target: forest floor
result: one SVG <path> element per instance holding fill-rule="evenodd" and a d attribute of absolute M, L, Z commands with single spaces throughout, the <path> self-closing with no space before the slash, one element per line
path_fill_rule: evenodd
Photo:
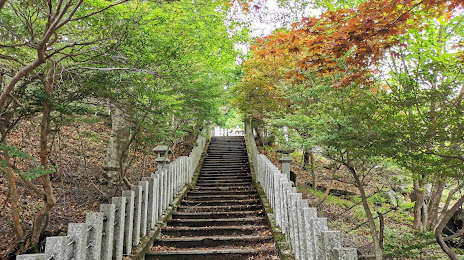
<path fill-rule="evenodd" d="M 52 134 L 50 143 L 53 143 L 50 154 L 50 160 L 57 170 L 51 177 L 56 203 L 51 214 L 50 224 L 45 235 L 50 236 L 65 235 L 67 231 L 67 223 L 85 222 L 85 216 L 87 212 L 98 211 L 100 203 L 109 203 L 111 198 L 121 194 L 121 187 L 111 187 L 101 182 L 102 168 L 106 153 L 106 149 L 110 134 L 110 119 L 93 116 L 80 117 L 70 125 L 60 127 L 59 131 Z M 0 259 L 13 259 L 18 250 L 18 245 L 15 233 L 10 219 L 10 201 L 8 191 L 8 183 L 5 175 L 1 174 L 0 182 Z M 39 127 L 40 117 L 20 123 L 11 134 L 8 143 L 37 158 L 39 154 Z M 18 176 L 16 179 L 19 196 L 19 211 L 25 233 L 29 235 L 32 227 L 33 216 L 42 208 L 43 200 L 27 187 Z M 157 168 L 154 155 L 144 155 L 139 151 L 132 151 L 132 164 L 127 174 L 129 181 L 139 180 L 141 176 L 148 176 L 155 172 Z M 188 154 L 193 146 L 192 142 L 184 142 L 177 145 L 174 154 L 176 158 Z M 38 166 L 38 162 L 17 162 L 18 167 L 23 169 Z M 40 184 L 38 179 L 33 183 Z M 108 122 L 102 124 L 102 120 Z M 40 246 L 44 246 L 43 240 Z"/>
<path fill-rule="evenodd" d="M 359 259 L 373 259 L 374 251 L 365 213 L 361 203 L 359 193 L 348 171 L 342 167 L 338 168 L 337 166 L 320 156 L 315 155 L 314 165 L 313 169 L 317 177 L 317 190 L 312 189 L 312 179 L 310 170 L 304 170 L 301 166 L 303 162 L 301 152 L 292 153 L 293 162 L 290 169 L 297 175 L 298 190 L 303 193 L 303 198 L 308 199 L 310 206 L 317 207 L 319 216 L 328 218 L 329 230 L 340 230 L 344 246 L 358 248 Z M 375 173 L 369 175 L 366 179 L 366 194 L 376 194 L 368 198 L 378 227 L 378 212 L 383 213 L 385 223 L 384 238 L 384 252 L 387 259 L 422 259 L 426 260 L 449 259 L 435 241 L 433 233 L 420 234 L 412 229 L 413 211 L 413 204 L 409 198 L 410 194 L 408 188 L 412 185 L 407 178 L 401 178 L 401 172 L 393 172 L 399 169 L 380 169 Z M 276 147 L 266 146 L 259 151 L 266 154 L 274 164 L 280 167 L 279 159 L 281 155 L 276 153 Z M 392 201 L 386 194 L 388 190 L 396 190 L 396 201 Z M 330 193 L 326 196 L 327 187 L 332 183 Z"/>

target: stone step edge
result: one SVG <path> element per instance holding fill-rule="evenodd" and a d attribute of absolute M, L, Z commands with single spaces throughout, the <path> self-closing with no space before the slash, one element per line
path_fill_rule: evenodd
<path fill-rule="evenodd" d="M 262 209 L 264 207 L 261 205 L 255 204 L 257 205 L 230 205 L 212 206 L 195 206 L 197 207 L 191 206 L 185 206 L 181 205 L 176 208 L 179 209 L 183 210 L 190 209 L 199 209 L 197 210 L 204 209 L 212 209 L 217 208 L 224 209 L 229 208 L 231 209 L 238 208 L 236 209 L 243 208 L 258 207 Z"/>
<path fill-rule="evenodd" d="M 256 221 L 260 221 L 264 220 L 264 217 L 255 217 L 251 218 L 235 218 L 215 219 L 172 219 L 168 221 L 171 222 L 199 222 L 197 223 L 206 222 L 233 222 L 233 221 L 237 222 Z"/>
<path fill-rule="evenodd" d="M 217 230 L 248 230 L 263 229 L 269 227 L 265 225 L 241 225 L 239 226 L 215 226 L 195 227 L 165 227 L 161 230 L 166 231 L 201 231 L 212 230 L 210 231 Z"/>
<path fill-rule="evenodd" d="M 192 237 L 170 238 L 166 238 L 154 240 L 157 242 L 188 242 L 186 241 L 195 242 L 200 242 L 205 240 L 218 241 L 258 241 L 273 240 L 273 236 L 218 236 L 214 237 L 210 236 L 200 236 L 196 237 Z"/>
<path fill-rule="evenodd" d="M 257 254 L 266 250 L 250 249 L 214 249 L 212 250 L 185 250 L 165 251 L 147 252 L 146 254 L 147 256 L 154 255 L 152 256 L 174 255 L 195 255 L 228 254 Z"/>
<path fill-rule="evenodd" d="M 221 215 L 230 214 L 234 215 L 241 214 L 248 214 L 263 213 L 263 209 L 258 209 L 260 210 L 246 211 L 236 211 L 218 212 L 175 212 L 174 211 L 173 216 L 190 216 L 188 215 L 195 216 L 199 216 L 206 215 L 204 216 L 211 215 Z"/>

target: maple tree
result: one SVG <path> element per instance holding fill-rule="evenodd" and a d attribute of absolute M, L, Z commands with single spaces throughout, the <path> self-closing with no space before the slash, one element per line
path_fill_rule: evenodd
<path fill-rule="evenodd" d="M 401 43 L 395 36 L 406 33 L 409 28 L 420 28 L 422 17 L 427 16 L 436 17 L 446 13 L 449 18 L 464 5 L 461 1 L 413 1 L 396 0 L 392 1 L 373 0 L 362 3 L 356 8 L 334 10 L 324 13 L 319 17 L 313 17 L 303 18 L 300 22 L 293 24 L 292 30 L 287 34 L 277 34 L 258 39 L 258 44 L 267 43 L 268 47 L 257 51 L 256 55 L 266 55 L 272 51 L 279 53 L 291 52 L 300 54 L 300 58 L 295 61 L 293 70 L 287 76 L 299 79 L 303 79 L 303 71 L 310 70 L 316 70 L 320 75 L 343 72 L 345 76 L 335 83 L 335 87 L 343 87 L 352 83 L 368 81 L 375 67 L 382 58 L 386 50 Z M 341 57 L 347 66 L 339 67 L 337 61 Z M 280 48 L 275 48 L 276 44 Z"/>

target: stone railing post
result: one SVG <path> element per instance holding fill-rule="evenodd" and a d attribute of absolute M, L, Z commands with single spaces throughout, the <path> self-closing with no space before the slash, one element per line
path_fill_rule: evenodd
<path fill-rule="evenodd" d="M 296 192 L 295 188 L 291 194 L 290 193 L 291 203 L 291 209 L 292 227 L 291 234 L 291 242 L 293 251 L 295 254 L 295 259 L 298 260 L 300 259 L 300 249 L 299 236 L 298 209 L 298 201 L 302 199 L 302 194 Z"/>
<path fill-rule="evenodd" d="M 72 251 L 72 240 L 67 236 L 55 236 L 53 237 L 47 237 L 46 239 L 45 250 L 45 259 L 69 259 L 73 256 L 71 255 Z"/>
<path fill-rule="evenodd" d="M 156 200 L 157 194 L 156 196 L 157 183 L 155 175 L 150 176 L 152 177 L 143 177 L 142 180 L 148 182 L 148 201 L 147 206 L 148 204 L 147 213 L 147 226 L 146 228 L 147 232 L 153 228 L 157 220 L 156 211 Z"/>
<path fill-rule="evenodd" d="M 327 218 L 317 218 L 315 219 L 310 219 L 311 226 L 311 230 L 309 231 L 313 233 L 313 234 L 315 249 L 315 260 L 322 259 L 324 259 L 324 247 L 322 243 L 321 233 L 328 230 L 327 222 Z"/>
<path fill-rule="evenodd" d="M 298 233 L 298 240 L 300 255 L 300 259 L 306 259 L 306 242 L 305 244 L 306 238 L 306 232 L 304 218 L 304 210 L 305 208 L 309 208 L 309 205 L 308 200 L 303 199 L 299 199 L 297 202 L 297 213 Z"/>
<path fill-rule="evenodd" d="M 324 251 L 322 260 L 333 260 L 331 259 L 332 253 L 332 249 L 340 248 L 342 247 L 341 242 L 340 232 L 338 231 L 323 231 L 321 234 L 321 239 L 323 247 L 323 251 Z"/>
<path fill-rule="evenodd" d="M 124 234 L 124 247 L 123 254 L 127 255 L 131 254 L 132 246 L 133 228 L 134 218 L 135 196 L 135 191 L 131 190 L 126 190 L 122 192 L 122 194 L 126 199 L 126 206 Z"/>
<path fill-rule="evenodd" d="M 305 243 L 304 247 L 304 251 L 306 255 L 308 260 L 314 260 L 316 256 L 315 240 L 314 236 L 314 232 L 312 232 L 312 220 L 317 218 L 317 210 L 316 208 L 304 207 L 303 210 L 303 216 L 305 233 L 305 237 L 304 241 Z"/>
<path fill-rule="evenodd" d="M 276 226 L 281 227 L 281 203 L 282 197 L 280 187 L 281 189 L 281 180 L 279 174 L 274 174 L 274 199 L 274 203 L 273 207 L 276 221 Z"/>
<path fill-rule="evenodd" d="M 139 184 L 142 188 L 141 206 L 141 210 L 140 233 L 141 238 L 147 234 L 147 229 L 148 223 L 147 225 L 148 207 L 148 203 L 149 193 L 148 195 L 149 182 L 147 181 L 140 181 Z"/>
<path fill-rule="evenodd" d="M 356 248 L 334 248 L 336 249 L 332 249 L 332 259 L 335 260 L 356 260 L 358 259 L 357 250 Z"/>
<path fill-rule="evenodd" d="M 281 207 L 281 215 L 280 222 L 282 233 L 286 234 L 286 230 L 288 223 L 288 217 L 287 206 L 288 208 L 287 201 L 287 188 L 286 188 L 289 184 L 287 178 L 281 175 L 282 176 L 279 176 L 280 181 Z"/>
<path fill-rule="evenodd" d="M 114 233 L 114 237 L 113 241 L 114 245 L 113 255 L 113 259 L 121 260 L 123 256 L 124 236 L 125 221 L 126 213 L 126 197 L 113 197 L 112 202 L 115 206 L 115 212 Z"/>
<path fill-rule="evenodd" d="M 68 229 L 67 234 L 70 238 L 72 242 L 72 252 L 71 254 L 74 260 L 85 260 L 88 233 L 88 229 L 87 224 L 83 223 L 69 223 L 68 225 Z"/>
<path fill-rule="evenodd" d="M 133 185 L 131 189 L 135 193 L 134 200 L 134 207 L 133 224 L 132 241 L 132 245 L 134 246 L 138 245 L 140 241 L 141 229 L 141 225 L 142 205 L 142 197 L 143 195 L 141 186 L 137 186 Z"/>
<path fill-rule="evenodd" d="M 86 223 L 88 227 L 88 233 L 86 251 L 86 260 L 100 260 L 101 252 L 102 239 L 103 225 L 104 214 L 100 212 L 91 212 L 86 214 Z"/>
<path fill-rule="evenodd" d="M 100 212 L 102 212 L 104 216 L 103 223 L 102 241 L 101 254 L 101 260 L 112 260 L 113 246 L 114 225 L 115 215 L 115 204 L 100 204 Z"/>

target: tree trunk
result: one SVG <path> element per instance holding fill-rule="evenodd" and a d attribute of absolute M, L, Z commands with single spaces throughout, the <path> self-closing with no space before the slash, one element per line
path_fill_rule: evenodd
<path fill-rule="evenodd" d="M 258 127 L 255 126 L 254 128 L 256 135 L 256 142 L 257 146 L 263 146 L 264 144 L 264 140 L 263 135 Z"/>
<path fill-rule="evenodd" d="M 23 229 L 21 225 L 21 221 L 18 208 L 19 199 L 14 171 L 7 164 L 4 168 L 7 177 L 8 183 L 8 191 L 10 196 L 11 206 L 11 216 L 18 240 L 22 238 L 24 234 Z M 5 118 L 4 117 L 4 121 L 0 125 L 0 132 L 2 136 L 1 141 L 3 145 L 6 145 L 6 136 L 7 131 L 4 127 L 4 122 L 10 120 Z M 9 165 L 10 157 L 7 151 L 4 151 L 2 160 Z M 3 88 L 3 83 L 4 75 L 0 70 L 0 88 Z M 0 1 L 0 10 L 3 5 L 5 1 Z"/>
<path fill-rule="evenodd" d="M 435 237 L 437 242 L 445 253 L 448 255 L 451 260 L 458 260 L 458 258 L 456 254 L 452 249 L 447 246 L 442 236 L 443 230 L 451 218 L 455 213 L 462 205 L 464 202 L 464 196 L 462 196 L 444 216 L 443 218 L 438 225 L 435 231 Z"/>
<path fill-rule="evenodd" d="M 462 182 L 458 184 L 454 189 L 450 191 L 447 197 L 446 201 L 444 205 L 441 213 L 437 222 L 437 223 L 441 222 L 441 221 L 445 216 L 448 211 L 448 208 L 454 194 L 459 191 L 464 187 L 464 182 Z"/>
<path fill-rule="evenodd" d="M 430 230 L 434 230 L 437 225 L 438 225 L 439 215 L 439 204 L 440 204 L 444 188 L 446 183 L 444 179 L 442 178 L 438 178 L 440 179 L 437 179 L 432 188 L 431 196 L 430 200 L 428 204 L 428 216 L 427 229 Z"/>
<path fill-rule="evenodd" d="M 123 111 L 114 105 L 111 105 L 110 108 L 111 112 L 112 124 L 111 134 L 108 147 L 106 156 L 103 168 L 104 172 L 102 177 L 104 182 L 108 182 L 110 185 L 114 185 L 120 183 L 119 176 L 120 178 L 120 160 L 124 168 L 127 163 L 128 156 L 128 152 L 122 153 L 126 148 L 130 138 L 130 125 L 128 120 L 127 120 Z"/>
<path fill-rule="evenodd" d="M 45 170 L 48 166 L 48 156 L 47 152 L 48 136 L 50 128 L 51 100 L 56 70 L 56 63 L 52 61 L 52 67 L 48 74 L 46 79 L 44 82 L 46 99 L 43 106 L 43 113 L 40 128 L 40 159 L 41 165 Z M 36 217 L 33 224 L 33 229 L 31 239 L 31 246 L 33 247 L 38 244 L 40 236 L 44 232 L 48 225 L 50 217 L 50 212 L 56 202 L 53 192 L 49 174 L 40 177 L 45 195 L 44 194 L 45 205 L 39 212 Z"/>
<path fill-rule="evenodd" d="M 309 152 L 310 165 L 310 169 L 312 181 L 313 188 L 316 189 L 317 185 L 317 177 L 314 168 L 314 156 L 312 151 Z"/>
<path fill-rule="evenodd" d="M 10 196 L 11 208 L 11 216 L 17 237 L 18 241 L 22 238 L 24 234 L 23 229 L 21 225 L 21 221 L 18 207 L 19 199 L 16 182 L 15 174 L 11 167 L 5 166 L 4 168 L 8 181 L 8 191 Z M 8 152 L 4 150 L 3 154 L 3 158 L 2 158 L 4 162 L 9 163 L 10 159 Z M 6 145 L 6 140 L 4 140 L 3 145 Z"/>
<path fill-rule="evenodd" d="M 424 183 L 420 180 L 414 180 L 414 197 L 415 195 L 414 215 L 413 228 L 420 232 L 425 232 L 426 228 L 427 218 L 427 211 L 426 207 L 427 207 L 425 200 L 425 195 L 426 195 Z"/>
<path fill-rule="evenodd" d="M 347 165 L 354 178 L 362 199 L 362 204 L 367 217 L 371 235 L 373 239 L 375 254 L 375 259 L 378 260 L 382 260 L 383 258 L 383 251 L 380 242 L 375 223 L 374 218 L 370 209 L 365 192 L 363 185 L 355 169 L 351 166 Z"/>

